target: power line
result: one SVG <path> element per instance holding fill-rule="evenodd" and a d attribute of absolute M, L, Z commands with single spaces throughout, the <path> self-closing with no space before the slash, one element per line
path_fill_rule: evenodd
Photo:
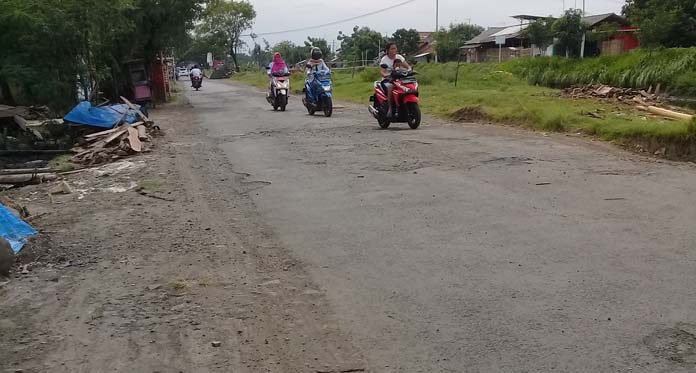
<path fill-rule="evenodd" d="M 393 9 L 399 7 L 412 3 L 419 0 L 408 0 L 396 4 L 389 7 L 377 10 L 364 14 L 324 24 L 313 26 L 281 31 L 270 32 L 255 34 L 251 34 L 241 35 L 248 37 L 254 35 L 254 37 L 281 34 L 291 33 L 311 30 L 324 27 L 331 26 L 355 20 L 366 17 L 385 12 Z"/>

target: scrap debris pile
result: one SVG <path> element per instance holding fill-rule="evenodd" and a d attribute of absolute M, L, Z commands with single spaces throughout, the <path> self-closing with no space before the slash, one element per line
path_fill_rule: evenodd
<path fill-rule="evenodd" d="M 160 129 L 139 107 L 122 97 L 124 103 L 105 106 L 93 106 L 88 102 L 83 102 L 74 107 L 64 118 L 59 119 L 45 107 L 15 107 L 0 105 L 0 155 L 7 155 L 0 160 L 0 190 L 23 185 L 36 184 L 58 180 L 60 170 L 49 167 L 47 160 L 59 154 L 73 154 L 71 162 L 79 165 L 92 166 L 150 151 L 149 143 Z M 27 156 L 32 160 L 27 162 Z"/>
<path fill-rule="evenodd" d="M 88 165 L 98 164 L 113 161 L 125 157 L 149 151 L 149 147 L 145 143 L 150 142 L 154 133 L 160 129 L 145 114 L 126 99 L 122 97 L 126 105 L 122 108 L 123 112 L 116 122 L 112 122 L 112 128 L 83 136 L 80 140 L 80 145 L 72 149 L 77 154 L 72 158 L 72 162 Z M 135 119 L 127 120 L 132 113 Z"/>
<path fill-rule="evenodd" d="M 54 120 L 55 116 L 50 109 L 44 106 L 20 107 L 0 105 L 0 150 L 5 152 L 10 150 L 19 152 L 31 150 L 62 149 L 69 148 L 72 144 L 69 128 L 60 120 Z"/>
<path fill-rule="evenodd" d="M 652 104 L 658 104 L 663 102 L 663 97 L 659 95 L 659 88 L 654 91 L 651 89 L 647 90 L 639 90 L 631 88 L 619 88 L 605 85 L 589 84 L 590 85 L 574 86 L 563 90 L 564 95 L 577 99 L 590 98 L 604 99 L 608 101 L 633 102 L 636 97 Z"/>
<path fill-rule="evenodd" d="M 660 94 L 660 86 L 654 89 L 651 87 L 647 90 L 642 90 L 630 88 L 620 88 L 604 85 L 590 84 L 588 85 L 574 86 L 563 90 L 563 96 L 575 99 L 598 99 L 601 101 L 612 103 L 621 103 L 629 105 L 633 105 L 639 110 L 664 118 L 679 120 L 690 120 L 695 117 L 691 114 L 683 113 L 681 108 L 674 107 L 667 104 L 667 97 Z M 596 113 L 592 112 L 587 114 L 594 117 L 601 117 Z"/>

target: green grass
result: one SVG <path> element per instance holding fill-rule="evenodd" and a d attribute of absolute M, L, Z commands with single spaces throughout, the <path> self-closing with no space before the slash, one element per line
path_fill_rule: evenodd
<path fill-rule="evenodd" d="M 138 182 L 138 186 L 143 190 L 149 192 L 161 192 L 163 191 L 163 187 L 164 181 L 160 179 L 145 179 L 147 180 L 142 180 Z"/>
<path fill-rule="evenodd" d="M 443 118 L 453 118 L 463 120 L 485 120 L 498 123 L 516 125 L 541 131 L 582 132 L 608 140 L 640 138 L 683 139 L 695 133 L 696 125 L 648 117 L 632 108 L 600 103 L 594 100 L 573 100 L 561 97 L 558 90 L 529 84 L 509 71 L 502 71 L 500 65 L 490 64 L 461 64 L 459 72 L 458 87 L 454 87 L 456 64 L 421 64 L 416 67 L 420 84 L 422 111 Z M 378 68 L 368 68 L 361 71 L 339 71 L 334 73 L 334 94 L 337 99 L 350 101 L 367 105 L 369 97 L 373 92 L 373 82 L 379 79 Z M 245 72 L 232 78 L 264 89 L 269 82 L 263 73 Z M 291 84 L 295 92 L 301 91 L 304 79 L 301 73 L 291 77 Z M 586 114 L 598 110 L 603 119 L 592 118 Z"/>
<path fill-rule="evenodd" d="M 181 290 L 186 288 L 190 286 L 189 285 L 187 281 L 179 279 L 171 282 L 167 285 L 173 289 L 177 290 Z"/>
<path fill-rule="evenodd" d="M 73 155 L 71 154 L 63 154 L 65 155 L 60 155 L 54 158 L 49 161 L 48 166 L 58 172 L 66 172 L 75 170 L 77 166 L 71 162 Z"/>

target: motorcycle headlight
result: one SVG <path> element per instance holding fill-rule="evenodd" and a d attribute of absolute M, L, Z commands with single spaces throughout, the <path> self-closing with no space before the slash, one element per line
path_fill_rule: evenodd
<path fill-rule="evenodd" d="M 331 91 L 331 86 L 329 85 L 324 85 L 323 87 L 324 91 Z"/>

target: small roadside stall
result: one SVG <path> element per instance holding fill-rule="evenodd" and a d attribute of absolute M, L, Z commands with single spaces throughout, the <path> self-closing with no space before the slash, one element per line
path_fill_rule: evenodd
<path fill-rule="evenodd" d="M 131 89 L 134 102 L 143 105 L 151 104 L 153 100 L 152 90 L 148 73 L 144 62 L 140 60 L 132 61 L 127 64 L 129 76 L 129 85 Z"/>

